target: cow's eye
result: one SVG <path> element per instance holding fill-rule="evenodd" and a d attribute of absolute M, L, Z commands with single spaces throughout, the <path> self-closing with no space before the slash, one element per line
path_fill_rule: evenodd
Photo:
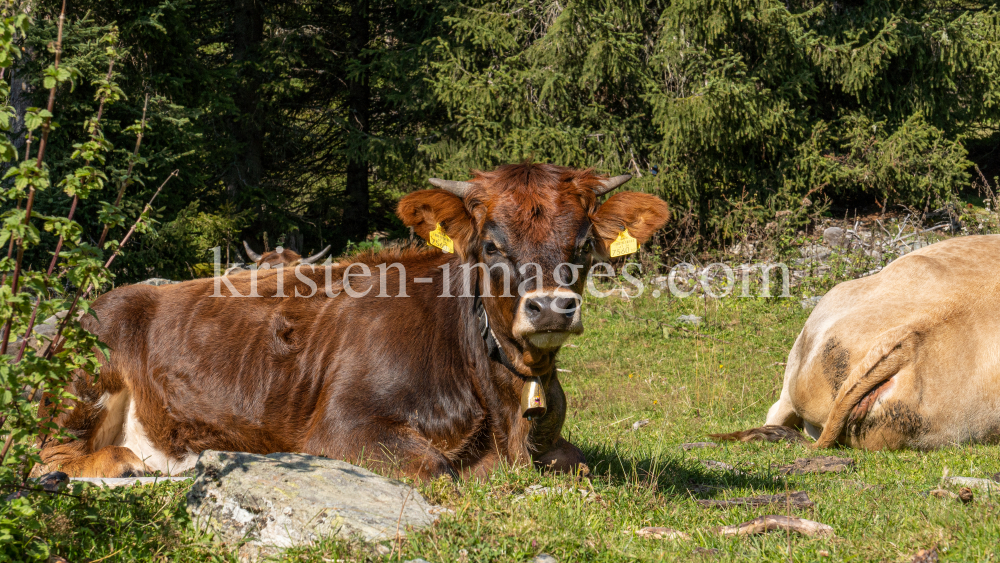
<path fill-rule="evenodd" d="M 484 244 L 484 250 L 487 254 L 492 255 L 496 254 L 499 250 L 497 246 L 491 241 L 486 241 Z"/>

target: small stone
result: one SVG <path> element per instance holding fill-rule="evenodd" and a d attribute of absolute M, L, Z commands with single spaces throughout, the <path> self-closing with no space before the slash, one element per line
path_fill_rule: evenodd
<path fill-rule="evenodd" d="M 532 559 L 532 563 L 558 563 L 558 560 L 552 556 L 545 553 L 543 553 L 538 555 Z"/>
<path fill-rule="evenodd" d="M 391 553 L 392 549 L 385 545 L 377 544 L 374 549 L 377 554 L 382 555 L 387 555 Z"/>
<path fill-rule="evenodd" d="M 718 444 L 711 442 L 696 442 L 692 443 L 685 443 L 680 445 L 679 447 L 684 450 L 687 451 L 694 449 L 709 448 L 713 448 L 718 447 Z"/>
<path fill-rule="evenodd" d="M 691 315 L 682 315 L 678 317 L 678 321 L 685 324 L 689 324 L 700 325 L 702 322 L 702 317 L 693 314 Z"/>
<path fill-rule="evenodd" d="M 415 558 L 417 559 L 405 560 L 404 563 L 431 563 L 422 558 Z"/>
<path fill-rule="evenodd" d="M 830 552 L 826 550 L 818 550 L 817 554 L 822 557 L 830 557 Z"/>
<path fill-rule="evenodd" d="M 646 527 L 636 530 L 635 534 L 640 537 L 655 539 L 678 539 L 685 540 L 692 539 L 690 535 L 680 531 L 664 527 Z"/>
<path fill-rule="evenodd" d="M 646 419 L 642 419 L 637 421 L 632 425 L 632 431 L 636 431 L 645 426 L 649 424 L 650 424 L 650 420 Z"/>
<path fill-rule="evenodd" d="M 742 472 L 737 470 L 730 464 L 714 460 L 700 460 L 702 465 L 709 469 L 715 469 L 724 471 L 728 471 L 732 472 L 736 474 L 743 474 Z"/>
<path fill-rule="evenodd" d="M 911 561 L 913 563 L 938 563 L 938 555 L 936 547 L 933 547 L 928 550 L 919 550 L 913 557 Z"/>
<path fill-rule="evenodd" d="M 847 239 L 845 230 L 839 227 L 830 227 L 824 230 L 823 235 L 824 242 L 827 246 L 834 247 L 840 247 L 845 246 Z"/>

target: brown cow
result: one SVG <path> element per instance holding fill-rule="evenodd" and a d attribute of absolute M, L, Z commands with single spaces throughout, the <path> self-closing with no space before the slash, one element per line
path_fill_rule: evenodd
<path fill-rule="evenodd" d="M 242 241 L 249 258 L 254 261 L 258 268 L 265 267 L 275 267 L 279 266 L 294 267 L 299 264 L 314 264 L 323 258 L 330 249 L 330 244 L 319 252 L 311 256 L 304 258 L 294 250 L 285 248 L 278 246 L 272 251 L 266 251 L 262 254 L 258 254 L 251 249 L 246 241 Z"/>
<path fill-rule="evenodd" d="M 581 452 L 560 436 L 567 408 L 554 363 L 564 339 L 583 330 L 579 305 L 587 269 L 625 229 L 641 243 L 668 220 L 667 204 L 651 194 L 617 193 L 601 205 L 597 198 L 628 180 L 629 175 L 606 179 L 591 172 L 540 164 L 519 164 L 477 173 L 471 182 L 430 181 L 443 189 L 418 191 L 401 199 L 397 214 L 425 240 L 442 229 L 452 241 L 454 254 L 431 248 L 396 247 L 360 256 L 354 265 L 270 270 L 159 287 L 125 286 L 99 297 L 84 325 L 112 349 L 96 381 L 84 373 L 71 390 L 80 400 L 57 421 L 77 439 L 45 447 L 39 472 L 57 468 L 78 476 L 112 476 L 154 470 L 172 473 L 191 468 L 199 451 L 211 449 L 264 453 L 294 451 L 368 463 L 422 478 L 443 475 L 484 475 L 499 463 L 533 463 L 569 471 L 585 461 Z M 537 404 L 521 405 L 523 399 L 548 403 L 543 415 Z M 511 292 L 504 291 L 504 267 L 511 275 Z"/>

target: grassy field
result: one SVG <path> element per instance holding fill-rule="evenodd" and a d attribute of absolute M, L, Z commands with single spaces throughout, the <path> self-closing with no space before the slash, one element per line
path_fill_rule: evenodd
<path fill-rule="evenodd" d="M 937 546 L 941 561 L 1000 561 L 1000 499 L 978 499 L 970 504 L 927 496 L 947 467 L 950 474 L 985 478 L 1000 471 L 1000 446 L 974 446 L 930 452 L 862 452 L 842 449 L 823 453 L 855 458 L 855 469 L 845 473 L 783 477 L 772 466 L 816 454 L 806 447 L 780 443 L 749 443 L 683 451 L 678 444 L 707 440 L 707 434 L 758 427 L 780 391 L 785 355 L 808 315 L 796 299 L 654 299 L 648 290 L 640 299 L 589 299 L 585 312 L 586 333 L 561 352 L 561 377 L 570 405 L 564 434 L 587 453 L 593 475 L 590 481 L 563 476 L 544 476 L 524 467 L 496 473 L 489 481 L 437 482 L 422 486 L 426 496 L 455 510 L 431 529 L 411 535 L 397 550 L 381 554 L 368 545 L 333 540 L 286 553 L 285 561 L 403 561 L 419 557 L 431 562 L 526 561 L 543 552 L 562 561 L 910 561 L 916 551 Z M 212 545 L 210 539 L 192 532 L 183 512 L 184 486 L 171 485 L 152 490 L 87 492 L 85 502 L 65 497 L 51 504 L 36 533 L 69 561 L 234 560 L 235 556 Z M 789 513 L 833 526 L 836 538 L 814 539 L 782 532 L 743 538 L 725 538 L 706 531 L 714 526 L 736 524 L 761 515 Z M 720 509 L 700 507 L 696 499 L 721 499 L 807 490 L 816 508 L 789 511 L 784 507 Z M 631 532 L 645 526 L 663 526 L 691 533 L 691 540 L 659 540 L 637 537 Z M 522 497 L 526 487 L 539 484 L 574 492 Z M 696 314 L 705 320 L 698 326 L 677 324 L 680 314 Z M 724 461 L 736 470 L 708 468 L 702 460 Z M 634 431 L 633 424 L 642 419 L 650 423 Z"/>

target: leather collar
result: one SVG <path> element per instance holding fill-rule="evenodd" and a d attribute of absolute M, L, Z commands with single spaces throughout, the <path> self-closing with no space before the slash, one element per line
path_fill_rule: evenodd
<path fill-rule="evenodd" d="M 490 326 L 489 319 L 480 295 L 478 284 L 477 285 L 474 300 L 474 313 L 478 322 L 479 331 L 486 345 L 489 358 L 498 362 L 519 377 L 523 377 L 517 369 L 512 365 L 495 336 Z"/>

